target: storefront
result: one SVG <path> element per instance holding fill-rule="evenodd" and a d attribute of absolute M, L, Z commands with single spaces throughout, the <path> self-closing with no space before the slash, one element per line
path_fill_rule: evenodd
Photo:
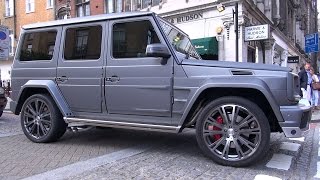
<path fill-rule="evenodd" d="M 223 26 L 220 18 L 217 18 L 217 11 L 210 9 L 204 9 L 200 10 L 198 9 L 192 12 L 191 10 L 186 13 L 171 12 L 164 15 L 161 15 L 167 20 L 175 25 L 189 35 L 190 38 L 197 51 L 202 58 L 208 60 L 220 60 L 219 55 L 219 43 L 216 38 L 217 34 L 216 29 Z"/>
<path fill-rule="evenodd" d="M 215 37 L 207 37 L 209 38 L 205 38 L 193 39 L 192 42 L 198 53 L 202 58 L 202 59 L 209 60 L 218 60 L 218 42 Z"/>

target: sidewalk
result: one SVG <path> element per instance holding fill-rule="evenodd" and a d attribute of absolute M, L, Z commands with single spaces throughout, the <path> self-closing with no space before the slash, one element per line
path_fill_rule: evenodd
<path fill-rule="evenodd" d="M 315 110 L 312 114 L 311 122 L 313 123 L 317 123 L 320 122 L 320 110 Z"/>
<path fill-rule="evenodd" d="M 6 111 L 10 111 L 10 102 L 12 101 L 11 98 L 7 97 L 7 99 L 8 101 L 6 106 L 4 110 Z"/>

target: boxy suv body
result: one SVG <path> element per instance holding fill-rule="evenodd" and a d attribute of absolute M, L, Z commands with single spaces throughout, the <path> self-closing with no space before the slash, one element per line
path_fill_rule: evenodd
<path fill-rule="evenodd" d="M 22 128 L 26 136 L 34 142 L 49 142 L 57 140 L 65 133 L 67 126 L 97 126 L 140 129 L 181 133 L 184 128 L 194 128 L 199 146 L 204 153 L 220 164 L 235 166 L 245 166 L 253 163 L 265 155 L 269 145 L 270 132 L 284 132 L 287 137 L 300 137 L 303 130 L 307 130 L 311 116 L 310 107 L 299 105 L 299 79 L 289 69 L 270 65 L 212 61 L 204 61 L 199 57 L 186 34 L 161 18 L 150 12 L 135 12 L 94 16 L 27 25 L 23 27 L 12 69 L 12 96 L 11 109 L 16 115 L 20 114 Z"/>

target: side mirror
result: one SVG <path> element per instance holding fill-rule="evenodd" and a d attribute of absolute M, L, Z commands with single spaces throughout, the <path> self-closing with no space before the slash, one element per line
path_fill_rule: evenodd
<path fill-rule="evenodd" d="M 161 63 L 163 65 L 167 64 L 168 59 L 171 57 L 170 51 L 169 50 L 165 45 L 158 43 L 156 44 L 151 44 L 147 45 L 146 52 L 146 56 L 149 57 L 160 57 L 162 58 Z"/>

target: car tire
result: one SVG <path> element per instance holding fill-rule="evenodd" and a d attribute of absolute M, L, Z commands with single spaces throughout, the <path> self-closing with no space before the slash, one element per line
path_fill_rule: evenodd
<path fill-rule="evenodd" d="M 29 97 L 24 103 L 22 107 L 21 114 L 21 124 L 23 131 L 27 138 L 34 142 L 38 143 L 42 143 L 53 142 L 57 140 L 62 137 L 66 130 L 67 125 L 64 121 L 62 115 L 59 110 L 56 104 L 50 95 L 43 94 L 36 94 Z"/>
<path fill-rule="evenodd" d="M 270 146 L 270 125 L 263 111 L 254 103 L 244 98 L 231 96 L 229 97 L 222 97 L 212 101 L 203 108 L 198 117 L 196 124 L 196 136 L 199 147 L 205 154 L 219 164 L 227 166 L 241 167 L 248 166 L 264 158 Z"/>

